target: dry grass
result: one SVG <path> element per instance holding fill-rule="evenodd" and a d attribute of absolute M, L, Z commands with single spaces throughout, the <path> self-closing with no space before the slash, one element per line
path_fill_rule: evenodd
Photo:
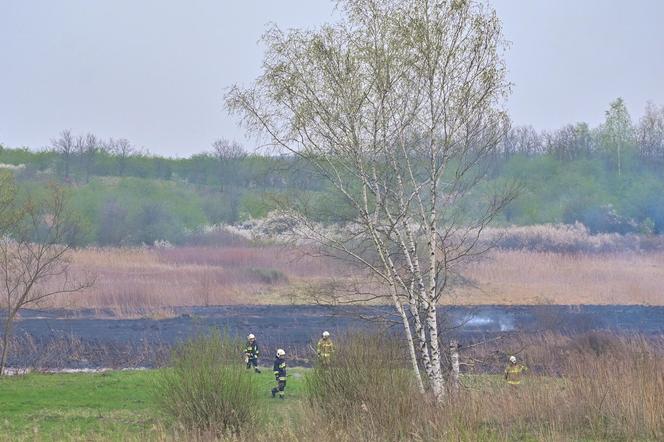
<path fill-rule="evenodd" d="M 168 306 L 199 306 L 235 304 L 280 303 L 293 302 L 299 285 L 327 279 L 340 272 L 339 267 L 278 246 L 260 247 L 185 247 L 168 249 L 94 248 L 78 250 L 73 255 L 74 270 L 78 272 L 88 272 L 96 275 L 96 282 L 93 288 L 85 292 L 50 299 L 47 307 L 110 309 L 119 314 L 128 315 L 143 312 L 168 312 Z"/>
<path fill-rule="evenodd" d="M 137 314 L 170 315 L 169 307 L 244 304 L 311 303 L 308 293 L 319 291 L 345 273 L 336 262 L 306 255 L 301 252 L 274 245 L 256 247 L 238 245 L 222 247 L 182 247 L 167 249 L 94 248 L 78 250 L 73 255 L 75 271 L 97 274 L 96 285 L 87 292 L 51 299 L 46 307 L 110 309 L 125 316 Z M 546 252 L 496 250 L 481 260 L 466 267 L 464 274 L 474 283 L 457 287 L 453 295 L 443 301 L 450 304 L 629 304 L 664 305 L 664 252 L 635 253 L 569 254 Z"/>
<path fill-rule="evenodd" d="M 469 286 L 458 289 L 455 297 L 449 301 L 464 304 L 626 304 L 664 305 L 664 252 L 645 253 L 595 254 L 591 255 L 525 251 L 501 251 L 493 252 L 481 261 L 468 266 L 465 275 L 475 282 L 476 288 Z"/>
<path fill-rule="evenodd" d="M 664 357 L 640 338 L 624 339 L 612 337 L 610 349 L 599 354 L 590 346 L 581 345 L 556 364 L 564 366 L 561 376 L 547 377 L 533 368 L 520 386 L 508 386 L 500 376 L 464 376 L 466 386 L 456 395 L 450 395 L 444 404 L 437 406 L 428 398 L 420 396 L 406 380 L 409 373 L 404 360 L 402 368 L 395 367 L 395 354 L 385 342 L 372 340 L 372 363 L 369 369 L 361 369 L 362 358 L 353 347 L 366 348 L 365 342 L 345 342 L 342 347 L 349 349 L 346 356 L 341 353 L 331 368 L 314 371 L 310 376 L 315 382 L 307 386 L 308 402 L 296 411 L 298 424 L 281 426 L 277 431 L 261 431 L 241 436 L 236 440 L 279 441 L 303 440 L 332 441 L 502 441 L 525 440 L 557 441 L 588 440 L 660 440 L 664 437 Z M 372 379 L 367 377 L 370 372 L 379 373 Z M 551 338 L 557 346 L 559 339 Z"/>
<path fill-rule="evenodd" d="M 576 343 L 556 365 L 562 367 L 562 377 L 544 376 L 541 370 L 531 370 L 521 386 L 515 387 L 505 384 L 499 376 L 466 376 L 466 387 L 456 396 L 450 396 L 442 408 L 429 403 L 403 381 L 395 382 L 395 374 L 388 378 L 375 377 L 377 382 L 367 382 L 365 373 L 357 365 L 358 356 L 338 359 L 331 370 L 313 374 L 314 378 L 339 379 L 344 381 L 325 385 L 324 401 L 312 399 L 310 408 L 304 411 L 306 418 L 302 427 L 291 429 L 289 440 L 333 440 L 356 441 L 391 440 L 547 440 L 556 441 L 579 440 L 661 440 L 664 436 L 664 357 L 641 338 L 626 339 L 607 336 L 607 348 L 600 352 L 590 343 Z M 394 365 L 394 351 L 384 351 L 387 344 L 373 341 L 379 349 L 371 353 L 373 371 L 388 370 Z M 549 337 L 554 347 L 566 338 Z M 318 384 L 314 384 L 313 393 L 317 392 Z M 363 388 L 353 389 L 356 383 Z"/>

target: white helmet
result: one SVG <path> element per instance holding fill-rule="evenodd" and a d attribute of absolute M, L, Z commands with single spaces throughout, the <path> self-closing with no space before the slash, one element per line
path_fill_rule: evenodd
<path fill-rule="evenodd" d="M 282 357 L 285 356 L 286 353 L 285 352 L 283 349 L 277 349 L 276 354 L 278 357 Z"/>
<path fill-rule="evenodd" d="M 330 336 L 330 333 L 327 331 L 325 331 L 322 333 L 322 337 L 325 338 L 326 338 Z"/>
<path fill-rule="evenodd" d="M 517 362 L 517 360 L 515 356 L 511 356 L 509 359 L 510 362 L 513 363 L 513 364 Z"/>
<path fill-rule="evenodd" d="M 248 340 L 256 339 L 255 338 L 254 334 L 252 334 L 250 333 L 247 337 Z"/>

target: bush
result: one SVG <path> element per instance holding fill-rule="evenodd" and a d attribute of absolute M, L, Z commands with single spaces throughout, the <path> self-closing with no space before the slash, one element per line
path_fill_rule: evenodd
<path fill-rule="evenodd" d="M 580 223 L 576 223 L 572 225 L 556 224 L 548 224 L 533 226 L 515 226 L 500 228 L 487 228 L 482 233 L 482 239 L 487 245 L 491 244 L 503 250 L 525 250 L 541 252 L 594 254 L 595 253 L 610 253 L 630 251 L 656 251 L 664 249 L 664 237 L 632 234 L 623 235 L 616 233 L 603 233 L 593 234 L 587 227 Z"/>
<path fill-rule="evenodd" d="M 273 285 L 274 284 L 285 283 L 289 282 L 287 276 L 281 271 L 276 269 L 268 268 L 260 268 L 252 267 L 248 269 L 247 268 L 246 272 L 250 279 L 265 284 Z"/>
<path fill-rule="evenodd" d="M 418 391 L 402 345 L 391 336 L 354 334 L 344 338 L 338 343 L 337 350 L 329 367 L 317 366 L 305 377 L 305 387 L 314 415 L 311 420 L 320 419 L 320 425 L 330 425 L 329 431 L 336 432 L 341 428 L 364 440 L 402 440 L 417 430 L 419 420 L 417 403 L 421 403 L 422 397 Z"/>
<path fill-rule="evenodd" d="M 174 350 L 170 362 L 171 367 L 164 370 L 156 384 L 157 403 L 164 412 L 190 431 L 211 432 L 215 434 L 238 433 L 247 425 L 254 424 L 257 418 L 259 387 L 254 376 L 247 372 L 239 359 L 241 352 L 241 342 L 216 332 L 208 336 L 200 336 Z"/>

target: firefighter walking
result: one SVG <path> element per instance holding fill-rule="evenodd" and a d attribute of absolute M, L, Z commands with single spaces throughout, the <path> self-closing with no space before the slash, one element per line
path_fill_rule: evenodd
<path fill-rule="evenodd" d="M 245 356 L 246 368 L 249 369 L 253 367 L 256 373 L 262 373 L 258 367 L 259 348 L 254 335 L 250 333 L 247 338 L 247 344 L 245 348 Z"/>
<path fill-rule="evenodd" d="M 273 366 L 273 370 L 277 384 L 277 386 L 273 388 L 271 393 L 273 398 L 278 394 L 280 399 L 284 399 L 284 392 L 286 385 L 287 374 L 286 372 L 285 351 L 282 349 L 277 349 L 276 355 Z"/>
<path fill-rule="evenodd" d="M 328 331 L 324 331 L 321 338 L 317 344 L 317 354 L 320 365 L 326 366 L 330 363 L 332 356 L 334 352 L 334 344 L 330 338 L 330 334 Z"/>
<path fill-rule="evenodd" d="M 504 372 L 504 377 L 507 383 L 511 385 L 517 385 L 521 384 L 522 374 L 529 369 L 524 364 L 518 364 L 515 356 L 511 356 L 509 359 L 509 362 Z"/>

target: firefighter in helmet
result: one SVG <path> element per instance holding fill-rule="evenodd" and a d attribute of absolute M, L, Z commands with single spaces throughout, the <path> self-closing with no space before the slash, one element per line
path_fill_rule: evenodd
<path fill-rule="evenodd" d="M 259 349 L 254 334 L 249 334 L 247 337 L 247 344 L 244 351 L 245 356 L 246 368 L 249 369 L 253 367 L 256 373 L 262 373 L 258 367 Z"/>
<path fill-rule="evenodd" d="M 277 384 L 271 391 L 273 399 L 278 393 L 280 399 L 284 399 L 284 392 L 286 385 L 287 374 L 286 372 L 285 351 L 282 349 L 277 349 L 276 355 L 273 366 L 273 370 Z"/>
<path fill-rule="evenodd" d="M 508 365 L 505 369 L 504 373 L 504 377 L 507 383 L 511 385 L 519 385 L 521 382 L 522 374 L 528 370 L 527 366 L 517 363 L 517 360 L 515 356 L 510 356 Z"/>
<path fill-rule="evenodd" d="M 323 365 L 329 365 L 331 359 L 334 352 L 334 344 L 330 338 L 330 334 L 328 331 L 324 331 L 321 338 L 317 344 L 317 354 L 319 362 Z"/>

